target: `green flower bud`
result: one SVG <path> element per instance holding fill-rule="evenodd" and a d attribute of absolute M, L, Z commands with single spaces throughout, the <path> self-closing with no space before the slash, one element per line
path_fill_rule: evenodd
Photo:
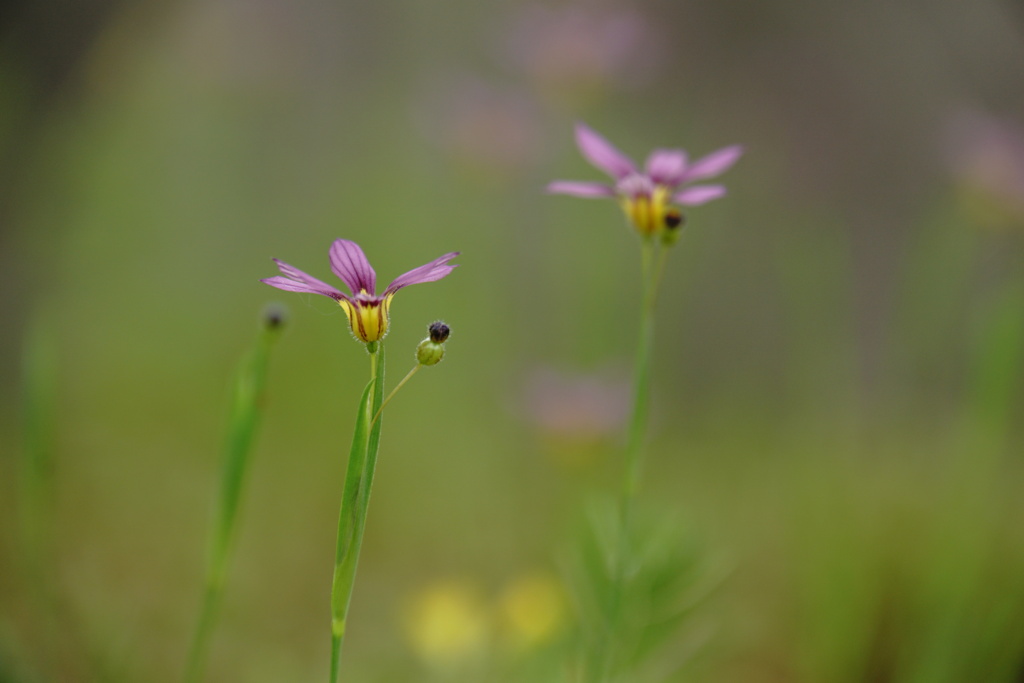
<path fill-rule="evenodd" d="M 440 362 L 443 358 L 445 350 L 444 343 L 447 339 L 450 333 L 450 328 L 441 321 L 433 322 L 429 327 L 429 337 L 425 339 L 418 345 L 416 353 L 417 361 L 420 365 L 432 366 Z"/>

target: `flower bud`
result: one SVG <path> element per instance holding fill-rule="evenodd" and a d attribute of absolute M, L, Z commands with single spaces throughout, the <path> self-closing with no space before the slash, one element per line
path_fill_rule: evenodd
<path fill-rule="evenodd" d="M 429 327 L 429 337 L 423 340 L 418 346 L 416 352 L 416 356 L 418 364 L 428 366 L 435 365 L 443 359 L 444 353 L 444 343 L 447 339 L 450 333 L 450 329 L 444 322 L 438 321 L 433 323 Z"/>
<path fill-rule="evenodd" d="M 287 310 L 284 306 L 275 303 L 271 303 L 263 310 L 263 323 L 265 328 L 269 330 L 276 330 L 284 326 L 287 319 Z"/>
<path fill-rule="evenodd" d="M 675 244 L 681 236 L 683 228 L 685 224 L 685 218 L 680 211 L 674 208 L 670 208 L 665 212 L 664 219 L 664 228 L 661 232 L 661 240 L 663 245 L 668 246 Z"/>
<path fill-rule="evenodd" d="M 433 342 L 428 338 L 423 340 L 418 346 L 416 352 L 417 362 L 421 365 L 431 366 L 436 364 L 442 360 L 444 355 L 444 345 Z"/>

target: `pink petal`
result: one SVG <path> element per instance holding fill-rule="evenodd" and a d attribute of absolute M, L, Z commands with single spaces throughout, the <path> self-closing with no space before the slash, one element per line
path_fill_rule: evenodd
<path fill-rule="evenodd" d="M 658 149 L 651 153 L 646 162 L 646 174 L 656 183 L 672 187 L 681 183 L 687 160 L 687 154 L 682 150 L 674 150 Z"/>
<path fill-rule="evenodd" d="M 576 138 L 579 149 L 585 158 L 596 167 L 617 179 L 636 171 L 635 164 L 600 135 L 583 124 L 576 124 Z"/>
<path fill-rule="evenodd" d="M 695 206 L 703 204 L 726 195 L 726 188 L 721 185 L 703 185 L 690 187 L 674 195 L 673 199 L 676 203 L 684 205 Z"/>
<path fill-rule="evenodd" d="M 447 264 L 447 262 L 459 255 L 459 252 L 450 252 L 424 265 L 409 271 L 397 277 L 386 289 L 383 296 L 392 294 L 405 286 L 439 280 L 448 275 L 456 266 Z"/>
<path fill-rule="evenodd" d="M 375 272 L 369 263 L 362 249 L 354 242 L 338 238 L 332 245 L 330 251 L 330 260 L 332 270 L 350 289 L 354 296 L 365 290 L 369 294 L 375 294 Z"/>
<path fill-rule="evenodd" d="M 681 182 L 690 182 L 717 176 L 730 168 L 739 158 L 743 153 L 743 148 L 737 144 L 716 151 L 694 162 L 684 173 Z"/>
<path fill-rule="evenodd" d="M 547 186 L 547 192 L 555 194 L 564 194 L 586 198 L 600 198 L 613 197 L 615 194 L 614 189 L 604 184 L 598 183 L 575 181 L 554 181 Z"/>
<path fill-rule="evenodd" d="M 616 187 L 616 194 L 625 197 L 635 199 L 641 197 L 650 197 L 655 189 L 655 185 L 651 178 L 643 174 L 634 174 L 620 180 Z"/>
<path fill-rule="evenodd" d="M 335 288 L 317 279 L 278 259 L 273 259 L 284 276 L 275 276 L 270 278 L 262 279 L 261 282 L 286 291 L 321 294 L 335 299 L 344 298 L 343 294 Z"/>

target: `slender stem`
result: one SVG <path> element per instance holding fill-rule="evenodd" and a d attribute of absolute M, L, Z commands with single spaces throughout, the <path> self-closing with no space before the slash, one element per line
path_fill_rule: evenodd
<path fill-rule="evenodd" d="M 668 247 L 662 246 L 658 250 L 657 260 L 652 276 L 653 280 L 650 284 L 648 293 L 645 296 L 644 306 L 650 311 L 645 311 L 644 315 L 653 315 L 665 268 L 667 261 L 667 257 L 670 250 Z"/>
<path fill-rule="evenodd" d="M 423 365 L 417 363 L 395 387 L 384 400 L 372 419 L 375 424 L 383 410 L 398 392 L 412 377 Z"/>
<path fill-rule="evenodd" d="M 336 559 L 332 585 L 331 603 L 332 635 L 330 682 L 337 683 L 340 668 L 340 655 L 345 632 L 363 534 L 379 444 L 381 420 L 374 421 L 373 417 L 382 407 L 384 372 L 384 347 L 381 341 L 370 348 L 370 381 L 364 390 L 357 418 L 344 486 L 338 528 Z"/>
<path fill-rule="evenodd" d="M 590 679 L 602 683 L 609 680 L 617 650 L 615 641 L 621 616 L 622 598 L 628 573 L 628 565 L 631 552 L 630 539 L 634 502 L 638 491 L 643 467 L 643 456 L 650 404 L 651 357 L 653 353 L 655 301 L 665 263 L 666 249 L 655 245 L 649 238 L 642 243 L 642 279 L 643 285 L 639 337 L 635 360 L 632 412 L 627 434 L 616 544 L 610 570 L 611 578 L 605 609 L 605 620 L 596 644 L 591 653 Z M 657 263 L 654 258 L 658 248 Z"/>
<path fill-rule="evenodd" d="M 633 408 L 629 425 L 625 455 L 625 466 L 622 495 L 623 509 L 628 510 L 637 491 L 642 467 L 644 438 L 646 434 L 650 400 L 650 376 L 654 334 L 654 313 L 657 291 L 665 261 L 665 249 L 660 250 L 657 266 L 652 265 L 652 253 L 654 246 L 650 240 L 643 244 L 644 255 L 642 276 L 644 288 L 642 302 L 639 339 L 635 359 L 633 399 Z"/>
<path fill-rule="evenodd" d="M 205 587 L 200 616 L 190 647 L 188 661 L 184 680 L 188 683 L 196 683 L 201 680 L 202 672 L 208 654 L 211 635 L 218 616 L 222 593 L 223 584 L 208 581 Z"/>
<path fill-rule="evenodd" d="M 204 591 L 199 619 L 189 651 L 184 680 L 188 683 L 197 683 L 201 679 L 209 648 L 211 636 L 219 613 L 229 560 L 237 527 L 236 523 L 248 467 L 249 458 L 260 416 L 269 356 L 274 342 L 279 335 L 280 325 L 276 323 L 264 327 L 254 350 L 242 361 L 235 379 L 232 408 L 222 467 L 221 482 L 208 553 Z"/>

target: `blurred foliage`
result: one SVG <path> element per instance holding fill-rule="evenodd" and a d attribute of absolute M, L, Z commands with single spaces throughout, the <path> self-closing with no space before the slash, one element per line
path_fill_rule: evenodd
<path fill-rule="evenodd" d="M 584 654 L 570 679 L 593 680 L 606 665 L 611 681 L 651 681 L 675 679 L 710 637 L 711 621 L 695 613 L 721 578 L 711 575 L 710 560 L 703 555 L 701 546 L 671 521 L 672 510 L 660 510 L 648 519 L 634 520 L 630 527 L 628 560 L 621 573 L 621 590 L 616 584 L 622 519 L 616 506 L 604 502 L 591 505 L 586 524 L 575 533 L 577 547 L 568 560 L 567 579 L 574 593 L 577 610 L 574 621 L 579 648 Z M 595 652 L 603 661 L 590 661 L 597 642 L 606 645 Z M 615 628 L 612 639 L 602 638 L 601 630 Z M 618 604 L 610 607 L 609 597 L 617 594 Z"/>
<path fill-rule="evenodd" d="M 278 257 L 328 281 L 327 247 L 336 236 L 360 242 L 384 281 L 448 250 L 461 250 L 460 268 L 444 281 L 404 291 L 392 311 L 389 387 L 410 365 L 425 324 L 442 317 L 453 329 L 444 364 L 416 377 L 389 408 L 346 649 L 353 680 L 572 680 L 577 605 L 566 605 L 564 626 L 507 646 L 509 588 L 539 572 L 570 602 L 576 587 L 551 579 L 575 543 L 580 509 L 618 473 L 614 409 L 588 421 L 536 396 L 538 369 L 602 379 L 632 357 L 639 286 L 635 237 L 612 206 L 541 194 L 550 178 L 600 178 L 572 148 L 572 122 L 585 119 L 635 157 L 655 146 L 685 146 L 694 156 L 739 141 L 749 152 L 726 179 L 731 196 L 693 211 L 663 284 L 655 352 L 654 425 L 644 499 L 684 541 L 651 541 L 637 592 L 703 595 L 677 629 L 666 631 L 642 676 L 679 681 L 1015 681 L 1024 669 L 1024 508 L 1021 497 L 1024 228 L 1014 142 L 1024 124 L 1022 16 L 998 0 L 877 3 L 758 2 L 555 6 L 450 2 L 398 4 L 205 0 L 192 3 L 89 3 L 71 14 L 46 1 L 6 14 L 0 29 L 0 542 L 0 681 L 179 681 L 202 582 L 203 554 L 233 367 L 265 302 L 286 297 L 258 283 Z M 207 679 L 228 682 L 322 681 L 328 660 L 330 570 L 345 454 L 366 362 L 332 302 L 296 295 L 267 380 L 266 411 Z M 19 532 L 23 390 L 37 380 L 19 369 L 37 310 L 53 323 L 51 521 L 50 614 L 32 597 Z M 435 619 L 437 608 L 476 615 L 485 633 L 470 659 L 438 667 L 408 621 Z M 719 567 L 732 569 L 706 596 L 692 579 Z M 452 581 L 470 598 L 421 601 Z"/>

